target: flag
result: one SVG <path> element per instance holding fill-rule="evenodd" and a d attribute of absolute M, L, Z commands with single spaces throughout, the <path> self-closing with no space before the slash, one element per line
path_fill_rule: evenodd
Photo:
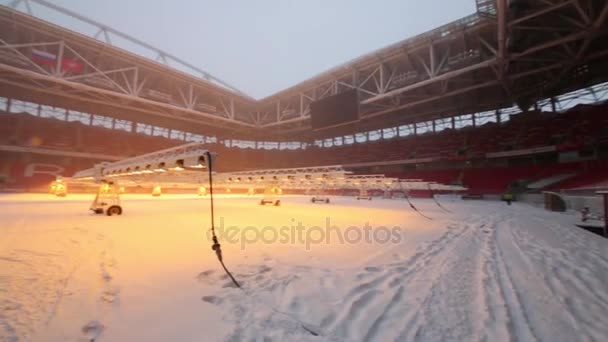
<path fill-rule="evenodd" d="M 34 49 L 33 51 L 32 49 L 32 60 L 40 64 L 55 66 L 57 58 L 57 56 L 51 53 Z"/>
<path fill-rule="evenodd" d="M 78 74 L 82 73 L 84 69 L 84 65 L 81 63 L 75 60 L 65 57 L 63 59 L 62 57 L 62 62 L 61 67 L 62 71 L 68 71 L 72 73 Z"/>
<path fill-rule="evenodd" d="M 32 52 L 32 60 L 39 64 L 55 67 L 57 63 L 57 56 L 51 53 L 39 50 L 34 49 Z M 70 72 L 75 74 L 82 73 L 84 69 L 83 63 L 67 57 L 63 57 L 61 60 L 61 70 Z"/>

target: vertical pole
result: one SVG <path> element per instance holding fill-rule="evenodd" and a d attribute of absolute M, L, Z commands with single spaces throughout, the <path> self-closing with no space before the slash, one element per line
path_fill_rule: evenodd
<path fill-rule="evenodd" d="M 57 61 L 55 66 L 54 75 L 60 77 L 62 73 L 63 65 L 64 45 L 65 45 L 64 41 L 61 41 L 59 45 L 59 49 L 57 57 Z"/>
<path fill-rule="evenodd" d="M 499 73 L 499 79 L 503 79 L 506 64 L 507 56 L 506 42 L 507 30 L 507 0 L 497 0 L 498 31 L 498 38 L 497 36 L 498 44 Z"/>
<path fill-rule="evenodd" d="M 608 237 L 608 193 L 603 193 L 604 214 L 604 225 L 603 234 L 605 238 Z"/>

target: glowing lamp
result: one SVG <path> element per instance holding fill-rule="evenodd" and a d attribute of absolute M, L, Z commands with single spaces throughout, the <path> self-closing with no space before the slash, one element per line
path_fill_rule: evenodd
<path fill-rule="evenodd" d="M 189 168 L 206 168 L 207 166 L 207 162 L 205 157 L 203 156 L 194 156 L 192 157 L 188 157 L 183 159 L 182 164 L 184 167 Z"/>
<path fill-rule="evenodd" d="M 161 186 L 157 186 L 159 185 L 155 186 L 154 187 L 152 193 L 153 196 L 160 196 L 162 192 L 162 190 Z"/>
<path fill-rule="evenodd" d="M 163 162 L 164 163 L 159 163 L 157 168 L 156 168 L 152 171 L 157 172 L 165 172 L 168 170 L 165 167 L 165 163 Z"/>
<path fill-rule="evenodd" d="M 183 171 L 184 169 L 184 164 L 183 160 L 177 160 L 174 167 L 170 168 L 169 169 L 169 170 L 174 171 Z"/>
<path fill-rule="evenodd" d="M 142 171 L 143 174 L 149 174 L 154 172 L 151 169 L 151 165 L 146 165 L 145 169 L 143 170 Z"/>

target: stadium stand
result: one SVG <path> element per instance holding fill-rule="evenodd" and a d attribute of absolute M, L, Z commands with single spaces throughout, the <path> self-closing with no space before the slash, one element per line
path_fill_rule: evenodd
<path fill-rule="evenodd" d="M 209 149 L 218 153 L 221 157 L 218 167 L 220 171 L 231 171 L 266 168 L 296 167 L 316 165 L 348 165 L 354 168 L 366 166 L 389 164 L 400 165 L 399 170 L 386 172 L 389 176 L 468 186 L 471 194 L 498 194 L 507 190 L 517 181 L 528 184 L 528 190 L 536 191 L 578 188 L 608 180 L 608 162 L 602 161 L 593 150 L 608 144 L 608 120 L 604 114 L 608 106 L 577 106 L 564 113 L 531 112 L 512 116 L 506 123 L 490 123 L 477 127 L 468 127 L 460 129 L 446 129 L 439 132 L 331 147 L 309 146 L 305 149 L 287 150 L 228 147 L 221 142 L 209 143 Z M 183 144 L 182 140 L 87 125 L 77 122 L 67 122 L 51 118 L 43 118 L 23 113 L 5 113 L 0 113 L 0 141 L 2 145 L 61 151 L 76 151 L 89 154 L 122 157 L 136 155 Z M 539 162 L 529 161 L 521 165 L 510 165 L 499 161 L 516 156 L 538 154 L 533 149 L 553 147 L 552 154 L 591 150 L 591 161 L 558 162 L 557 158 Z M 492 156 L 491 153 L 506 153 L 506 155 Z M 507 154 L 514 151 L 525 151 L 514 155 Z"/>

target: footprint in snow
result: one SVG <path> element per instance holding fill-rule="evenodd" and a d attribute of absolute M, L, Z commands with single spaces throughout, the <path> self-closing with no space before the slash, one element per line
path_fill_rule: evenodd
<path fill-rule="evenodd" d="M 215 296 L 203 296 L 202 299 L 205 302 L 216 305 L 220 305 L 223 301 L 223 299 L 219 297 Z"/>
<path fill-rule="evenodd" d="M 81 328 L 82 333 L 84 334 L 88 341 L 92 342 L 96 341 L 97 338 L 99 338 L 105 328 L 103 324 L 98 321 L 94 320 L 90 321 L 85 325 Z"/>
<path fill-rule="evenodd" d="M 111 304 L 115 303 L 117 304 L 118 303 L 118 299 L 119 291 L 117 290 L 106 290 L 101 294 L 100 298 L 103 302 Z"/>
<path fill-rule="evenodd" d="M 213 279 L 212 279 L 215 272 L 214 270 L 207 270 L 202 272 L 197 275 L 197 279 L 199 282 L 203 282 L 207 283 L 212 282 Z"/>
<path fill-rule="evenodd" d="M 261 266 L 258 271 L 260 273 L 266 273 L 272 271 L 272 268 L 267 266 Z"/>

